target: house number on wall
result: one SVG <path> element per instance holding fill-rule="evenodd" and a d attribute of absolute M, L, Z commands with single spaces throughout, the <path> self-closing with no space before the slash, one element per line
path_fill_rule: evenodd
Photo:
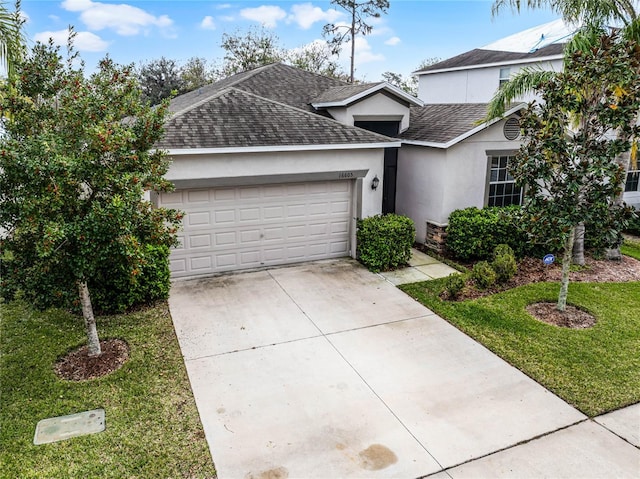
<path fill-rule="evenodd" d="M 350 178 L 354 178 L 354 176 L 355 176 L 353 172 L 342 172 L 340 173 L 339 174 L 339 178 L 343 179 Z"/>

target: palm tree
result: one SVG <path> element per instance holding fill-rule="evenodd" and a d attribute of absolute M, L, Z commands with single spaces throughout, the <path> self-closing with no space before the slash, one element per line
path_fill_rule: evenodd
<path fill-rule="evenodd" d="M 7 9 L 5 2 L 0 1 L 0 63 L 5 69 L 8 75 L 12 75 L 16 64 L 23 55 L 25 46 L 25 40 L 22 31 L 22 26 L 24 21 L 20 13 L 20 1 L 16 1 L 16 8 L 13 12 Z"/>
<path fill-rule="evenodd" d="M 565 57 L 579 50 L 584 50 L 595 44 L 611 22 L 620 29 L 623 37 L 640 42 L 640 18 L 632 0 L 495 0 L 492 9 L 492 15 L 496 15 L 507 7 L 518 12 L 524 7 L 531 9 L 549 8 L 560 15 L 566 23 L 577 25 L 577 30 L 565 48 Z M 548 71 L 533 67 L 528 67 L 522 69 L 498 90 L 489 104 L 486 121 L 503 116 L 512 102 L 535 89 L 535 87 L 551 79 L 558 72 Z M 584 266 L 584 225 L 580 225 L 576 230 L 573 262 Z M 620 167 L 627 168 L 630 164 L 637 169 L 637 143 L 635 143 L 628 158 L 619 158 Z M 610 250 L 608 257 L 620 259 L 620 247 Z M 623 183 L 619 197 L 615 200 L 621 204 L 625 188 Z"/>

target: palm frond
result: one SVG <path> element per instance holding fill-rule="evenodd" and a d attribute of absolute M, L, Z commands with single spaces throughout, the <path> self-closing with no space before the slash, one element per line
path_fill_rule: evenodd
<path fill-rule="evenodd" d="M 22 30 L 23 20 L 20 14 L 20 2 L 16 2 L 16 11 L 12 12 L 7 9 L 5 2 L 0 2 L 0 63 L 6 70 L 8 74 L 12 74 L 16 63 L 22 56 L 24 52 L 25 39 Z"/>
<path fill-rule="evenodd" d="M 548 81 L 558 74 L 554 71 L 546 71 L 539 68 L 530 67 L 522 69 L 507 82 L 500 87 L 489 104 L 485 121 L 489 121 L 498 118 L 502 117 L 510 105 L 526 94 L 534 92 L 537 86 L 544 82 Z"/>

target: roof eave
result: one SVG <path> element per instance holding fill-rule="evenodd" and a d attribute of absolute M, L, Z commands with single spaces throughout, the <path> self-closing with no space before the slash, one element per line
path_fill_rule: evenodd
<path fill-rule="evenodd" d="M 561 60 L 565 57 L 561 54 L 542 57 L 539 57 L 527 59 L 525 58 L 514 60 L 481 64 L 477 64 L 455 67 L 423 71 L 416 71 L 411 73 L 412 76 L 418 76 L 439 73 L 461 71 L 482 68 L 487 68 L 501 66 L 521 64 L 538 63 L 546 61 Z"/>
<path fill-rule="evenodd" d="M 273 152 L 308 151 L 369 149 L 390 148 L 399 148 L 402 143 L 399 139 L 394 141 L 374 143 L 325 144 L 321 145 L 289 145 L 237 147 L 197 148 L 173 149 L 169 149 L 157 148 L 172 156 L 183 156 L 213 154 L 257 153 Z"/>
<path fill-rule="evenodd" d="M 444 143 L 415 140 L 402 140 L 402 143 L 406 144 L 436 148 L 447 149 L 459 143 L 509 116 L 526 107 L 527 103 L 521 103 L 506 111 L 502 116 L 480 124 L 472 129 Z"/>
<path fill-rule="evenodd" d="M 319 109 L 337 107 L 345 107 L 359 100 L 375 93 L 381 90 L 386 90 L 415 106 L 424 106 L 424 103 L 419 99 L 399 88 L 387 82 L 383 82 L 359 93 L 345 99 L 339 101 L 325 102 L 312 102 L 311 104 L 315 109 Z"/>

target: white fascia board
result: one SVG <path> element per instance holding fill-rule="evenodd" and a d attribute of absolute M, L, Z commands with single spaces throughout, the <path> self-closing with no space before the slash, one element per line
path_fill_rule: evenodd
<path fill-rule="evenodd" d="M 457 67 L 447 68 L 422 72 L 416 72 L 412 73 L 412 76 L 419 76 L 439 73 L 461 71 L 493 67 L 504 66 L 509 66 L 533 63 L 541 63 L 546 61 L 561 60 L 564 58 L 562 54 L 550 56 L 528 59 L 521 59 L 499 62 L 483 64 L 479 64 Z"/>
<path fill-rule="evenodd" d="M 398 139 L 397 141 L 374 143 L 335 144 L 324 145 L 295 145 L 273 146 L 239 147 L 207 148 L 168 149 L 162 150 L 171 156 L 200 155 L 211 154 L 261 153 L 268 152 L 312 151 L 331 150 L 379 149 L 377 148 L 399 148 L 402 142 Z"/>
<path fill-rule="evenodd" d="M 359 100 L 379 91 L 384 89 L 389 90 L 395 95 L 416 106 L 424 106 L 424 102 L 401 89 L 387 82 L 383 82 L 355 95 L 339 101 L 316 103 L 312 103 L 312 106 L 317 109 L 336 107 L 345 107 Z"/>
<path fill-rule="evenodd" d="M 526 107 L 526 103 L 521 103 L 506 111 L 502 117 L 494 119 L 488 122 L 483 123 L 446 143 L 428 142 L 416 140 L 403 140 L 402 143 L 405 144 L 430 147 L 443 149 L 447 149 L 500 121 L 518 111 Z"/>

